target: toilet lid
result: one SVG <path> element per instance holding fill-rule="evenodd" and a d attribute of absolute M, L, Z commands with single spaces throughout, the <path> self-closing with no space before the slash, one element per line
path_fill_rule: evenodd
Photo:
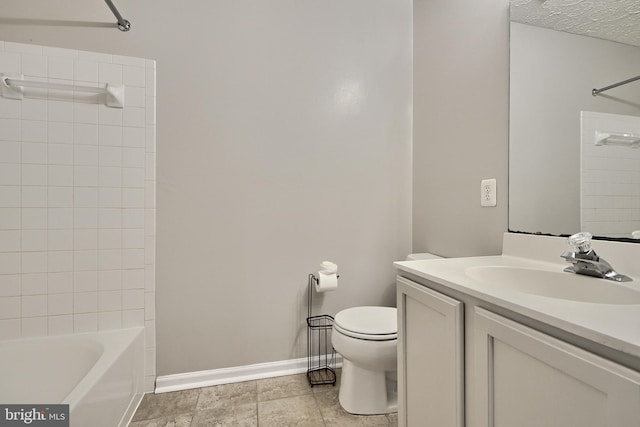
<path fill-rule="evenodd" d="M 334 326 L 340 332 L 352 337 L 373 340 L 388 340 L 397 338 L 397 309 L 392 307 L 361 306 L 363 307 L 355 307 L 343 310 L 337 313 L 334 319 Z"/>

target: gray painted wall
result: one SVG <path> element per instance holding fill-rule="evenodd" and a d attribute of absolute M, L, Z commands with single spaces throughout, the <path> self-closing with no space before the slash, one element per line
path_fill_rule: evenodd
<path fill-rule="evenodd" d="M 374 0 L 330 1 L 257 0 L 180 2 L 173 0 L 144 0 L 115 2 L 134 28 L 128 33 L 86 23 L 115 21 L 101 0 L 31 0 L 0 3 L 0 40 L 47 45 L 157 59 L 157 373 L 161 375 L 304 357 L 307 277 L 324 259 L 336 262 L 340 269 L 340 290 L 317 299 L 317 312 L 331 313 L 356 304 L 395 304 L 395 272 L 391 263 L 411 252 L 411 1 Z"/>
<path fill-rule="evenodd" d="M 503 232 L 507 230 L 508 126 L 508 83 L 509 77 L 508 0 L 414 0 L 414 92 L 413 203 L 413 248 L 415 252 L 427 251 L 447 256 L 466 256 L 496 254 L 501 253 Z M 480 207 L 480 180 L 486 178 L 497 178 L 497 207 Z"/>

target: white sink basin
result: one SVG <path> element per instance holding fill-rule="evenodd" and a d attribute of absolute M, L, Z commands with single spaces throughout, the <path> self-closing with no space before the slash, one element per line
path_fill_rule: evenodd
<path fill-rule="evenodd" d="M 479 266 L 466 268 L 465 272 L 471 279 L 493 286 L 500 286 L 512 291 L 559 299 L 583 302 L 605 304 L 640 304 L 640 285 L 635 282 L 625 285 L 611 281 L 559 271 L 558 272 L 515 267 L 497 266 Z"/>

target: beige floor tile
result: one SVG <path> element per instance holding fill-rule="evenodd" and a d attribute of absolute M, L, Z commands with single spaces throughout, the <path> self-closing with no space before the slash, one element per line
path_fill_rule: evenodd
<path fill-rule="evenodd" d="M 257 401 L 257 385 L 256 381 L 249 381 L 247 382 L 235 383 L 203 388 L 200 391 L 196 408 L 197 410 L 218 408 L 223 407 L 232 407 L 245 404 L 255 404 Z"/>
<path fill-rule="evenodd" d="M 191 414 L 182 414 L 184 415 L 172 416 L 164 417 L 156 419 L 139 421 L 133 422 L 129 424 L 129 427 L 190 427 L 192 418 Z"/>
<path fill-rule="evenodd" d="M 286 376 L 257 380 L 258 401 L 264 401 L 284 398 L 309 394 L 313 393 L 312 389 L 306 377 L 306 374 L 300 374 L 296 375 Z"/>
<path fill-rule="evenodd" d="M 176 392 L 157 394 L 146 394 L 142 400 L 134 416 L 133 421 L 152 420 L 164 417 L 171 417 L 183 414 L 189 414 L 194 411 L 198 397 L 199 389 L 194 389 Z"/>
<path fill-rule="evenodd" d="M 391 414 L 387 414 L 387 418 L 388 418 L 390 423 L 390 427 L 397 427 L 398 425 L 398 415 L 397 413 L 393 413 Z"/>
<path fill-rule="evenodd" d="M 231 406 L 221 406 L 213 409 L 197 410 L 194 415 L 191 427 L 258 427 L 257 403 L 253 403 L 242 404 Z"/>
<path fill-rule="evenodd" d="M 338 398 L 338 390 L 315 394 L 319 409 L 321 413 L 326 426 L 329 427 L 368 427 L 389 426 L 389 420 L 386 415 L 354 415 L 347 412 L 341 407 Z"/>
<path fill-rule="evenodd" d="M 305 395 L 273 400 L 263 401 L 258 403 L 258 414 L 260 427 L 325 427 L 324 423 L 313 394 L 307 394 Z"/>

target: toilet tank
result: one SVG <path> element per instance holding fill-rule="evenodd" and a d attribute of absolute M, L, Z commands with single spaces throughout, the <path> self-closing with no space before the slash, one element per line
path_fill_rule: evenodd
<path fill-rule="evenodd" d="M 416 253 L 414 254 L 409 254 L 407 257 L 407 261 L 414 260 L 438 259 L 443 257 L 434 254 L 428 253 Z"/>

